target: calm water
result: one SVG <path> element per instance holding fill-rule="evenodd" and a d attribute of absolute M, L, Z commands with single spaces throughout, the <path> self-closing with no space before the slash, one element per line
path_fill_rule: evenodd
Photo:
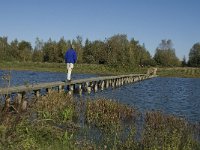
<path fill-rule="evenodd" d="M 200 79 L 194 78 L 163 78 L 160 77 L 131 84 L 125 85 L 121 87 L 114 89 L 109 89 L 95 93 L 96 94 L 91 94 L 91 97 L 104 97 L 114 99 L 127 104 L 132 105 L 138 108 L 142 112 L 150 110 L 159 110 L 165 113 L 169 114 L 173 114 L 181 117 L 185 117 L 187 120 L 200 122 Z M 67 74 L 61 73 L 40 72 L 24 71 L 12 71 L 11 74 L 12 78 L 11 81 L 11 85 L 22 85 L 27 83 L 32 84 L 43 82 L 60 81 L 65 80 Z M 73 74 L 73 79 L 78 79 L 83 78 L 94 77 L 97 75 L 81 74 Z M 0 78 L 0 87 L 5 86 L 5 82 Z M 0 71 L 0 77 L 8 71 Z"/>
<path fill-rule="evenodd" d="M 45 72 L 41 72 L 25 71 L 11 71 L 11 86 L 18 85 L 35 84 L 40 83 L 51 82 L 58 81 L 62 81 L 66 79 L 66 74 L 64 73 Z M 72 78 L 73 80 L 78 79 L 93 77 L 96 77 L 96 75 L 86 74 L 72 74 Z M 0 70 L 0 87 L 6 87 L 7 83 L 6 81 L 2 79 L 2 76 L 9 73 L 8 71 Z"/>
<path fill-rule="evenodd" d="M 95 94 L 95 97 L 105 97 L 118 100 L 119 101 L 130 105 L 135 106 L 142 112 L 153 110 L 158 110 L 168 114 L 173 114 L 185 118 L 189 121 L 195 121 L 200 122 L 200 79 L 194 78 L 163 78 L 159 77 L 148 80 L 127 85 L 117 88 L 113 90 L 112 89 L 103 91 L 99 93 Z"/>

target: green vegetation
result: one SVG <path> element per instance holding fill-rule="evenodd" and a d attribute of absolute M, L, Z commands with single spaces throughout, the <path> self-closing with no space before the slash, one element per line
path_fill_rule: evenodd
<path fill-rule="evenodd" d="M 176 56 L 175 52 L 175 48 L 174 50 L 172 46 L 173 45 L 171 40 L 162 40 L 161 44 L 159 46 L 156 50 L 156 52 L 154 58 L 158 65 L 161 66 L 166 66 L 171 67 L 176 66 L 180 66 L 180 62 Z"/>
<path fill-rule="evenodd" d="M 189 56 L 189 60 L 188 64 L 189 66 L 200 67 L 200 43 L 195 43 L 197 44 L 194 44 L 190 51 Z"/>
<path fill-rule="evenodd" d="M 100 64 L 75 64 L 75 66 L 73 72 L 76 73 L 86 73 L 104 75 L 109 75 L 128 74 L 136 74 L 140 73 L 144 74 L 147 73 L 148 67 L 137 67 L 131 66 L 133 67 L 127 66 L 112 66 Z M 0 69 L 11 70 L 23 70 L 42 71 L 61 72 L 66 72 L 66 65 L 63 63 L 46 63 L 22 62 L 0 62 Z M 200 68 L 184 67 L 159 67 L 157 71 L 157 74 L 162 77 L 182 77 L 199 78 L 200 76 Z"/>
<path fill-rule="evenodd" d="M 104 99 L 90 100 L 77 100 L 73 98 L 65 93 L 52 92 L 44 96 L 29 102 L 28 108 L 25 112 L 18 109 L 18 111 L 2 111 L 3 106 L 0 104 L 0 149 L 4 150 L 21 149 L 27 150 L 42 149 L 83 149 L 128 149 L 143 150 L 156 149 L 177 150 L 181 149 L 186 150 L 200 149 L 200 141 L 198 141 L 199 133 L 200 130 L 199 125 L 191 125 L 185 120 L 169 115 L 165 115 L 160 112 L 148 112 L 142 117 L 141 113 L 136 108 L 119 103 L 113 100 Z M 140 122 L 143 117 L 145 122 Z M 12 107 L 16 107 L 14 103 Z"/>
<path fill-rule="evenodd" d="M 44 42 L 38 38 L 36 38 L 35 45 L 34 49 L 31 44 L 31 43 L 23 40 L 21 41 L 15 40 L 8 43 L 8 37 L 0 37 L 0 61 L 7 61 L 11 62 L 15 61 L 24 62 L 41 62 L 56 63 L 60 63 L 64 62 L 64 56 L 67 49 L 69 48 L 70 44 L 73 44 L 78 55 L 78 63 L 95 64 L 104 64 L 114 66 L 153 66 L 157 65 L 168 66 L 178 66 L 182 63 L 176 58 L 175 49 L 173 49 L 171 40 L 162 40 L 162 42 L 156 50 L 156 53 L 154 57 L 152 57 L 146 48 L 144 44 L 142 45 L 137 41 L 133 38 L 130 40 L 128 40 L 127 35 L 122 34 L 118 34 L 111 37 L 107 38 L 103 41 L 98 40 L 92 41 L 86 40 L 84 44 L 82 38 L 78 36 L 77 38 L 72 40 L 72 41 L 62 38 L 57 42 L 50 39 L 46 42 Z"/>
<path fill-rule="evenodd" d="M 73 70 L 74 73 L 88 73 L 95 74 L 108 75 L 119 74 L 138 73 L 145 73 L 147 72 L 147 68 L 132 67 L 124 66 L 112 66 L 100 64 L 75 64 L 75 66 Z M 66 66 L 66 64 L 62 63 L 43 63 L 25 62 L 0 62 L 0 69 L 11 70 L 24 70 L 41 71 L 60 72 L 65 72 L 67 71 Z"/>
<path fill-rule="evenodd" d="M 196 68 L 184 67 L 177 67 L 173 68 L 159 68 L 157 72 L 158 75 L 162 77 L 180 77 L 195 78 L 199 78 L 200 76 L 200 68 Z"/>
<path fill-rule="evenodd" d="M 24 112 L 14 102 L 10 110 L 5 110 L 3 104 L 0 102 L 0 150 L 13 149 L 21 150 L 38 149 L 96 149 L 120 149 L 153 150 L 157 149 L 170 150 L 177 150 L 181 149 L 186 150 L 200 149 L 199 133 L 200 129 L 199 125 L 192 125 L 182 119 L 169 115 L 165 115 L 160 112 L 148 112 L 143 116 L 137 109 L 117 102 L 113 100 L 102 99 L 92 100 L 77 100 L 64 93 L 59 93 L 53 92 L 39 98 L 29 101 L 28 109 Z M 158 70 L 157 74 L 160 76 L 177 77 L 200 77 L 200 68 L 186 68 L 187 65 L 196 67 L 200 67 L 199 50 L 199 43 L 194 44 L 189 55 L 189 62 L 187 63 L 185 57 L 182 62 L 183 69 L 179 67 L 181 63 L 176 56 L 171 40 L 162 40 L 155 53 L 153 58 L 146 48 L 133 38 L 129 41 L 126 35 L 115 35 L 103 41 L 92 41 L 86 40 L 85 44 L 82 43 L 82 38 L 78 37 L 72 41 L 62 38 L 57 42 L 50 39 L 45 43 L 37 37 L 34 49 L 29 42 L 15 40 L 8 44 L 7 37 L 0 37 L 0 69 L 13 70 L 28 70 L 39 71 L 66 72 L 66 66 L 64 63 L 64 54 L 69 45 L 73 44 L 78 54 L 78 61 L 73 71 L 75 73 L 88 73 L 106 75 L 126 74 L 133 73 L 147 73 L 148 68 L 154 66 L 158 66 Z M 172 67 L 170 68 L 161 68 L 163 67 Z"/>
<path fill-rule="evenodd" d="M 195 43 L 190 50 L 188 63 L 186 60 L 185 55 L 182 61 L 177 58 L 173 44 L 170 39 L 166 40 L 162 40 L 158 47 L 155 50 L 155 55 L 151 56 L 149 52 L 145 47 L 145 44 L 141 44 L 132 37 L 129 41 L 126 34 L 118 34 L 107 38 L 103 41 L 99 40 L 91 41 L 86 39 L 85 44 L 79 35 L 76 39 L 70 40 L 66 40 L 62 38 L 58 41 L 52 41 L 51 38 L 46 42 L 36 37 L 35 45 L 34 49 L 30 42 L 24 40 L 20 41 L 16 39 L 8 44 L 8 37 L 0 37 L 0 61 L 7 61 L 12 62 L 16 61 L 23 62 L 41 62 L 56 63 L 60 63 L 64 62 L 64 56 L 66 51 L 72 43 L 73 44 L 78 55 L 78 63 L 95 64 L 104 64 L 114 66 L 150 66 L 173 67 L 183 66 L 198 67 L 200 66 L 200 43 Z"/>

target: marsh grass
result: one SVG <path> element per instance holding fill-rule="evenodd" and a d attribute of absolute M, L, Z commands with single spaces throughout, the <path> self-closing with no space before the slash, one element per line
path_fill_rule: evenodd
<path fill-rule="evenodd" d="M 89 100 L 87 101 L 86 116 L 86 122 L 89 124 L 93 124 L 101 129 L 103 129 L 108 130 L 113 128 L 113 125 L 119 125 L 127 122 L 136 120 L 139 114 L 136 109 L 133 108 L 115 101 L 107 99 L 100 99 L 96 100 Z"/>
<path fill-rule="evenodd" d="M 141 134 L 139 138 L 137 137 L 138 129 L 138 121 L 141 117 L 141 113 L 133 107 L 131 107 L 113 100 L 101 98 L 94 100 L 84 100 L 76 99 L 65 93 L 60 93 L 52 91 L 45 96 L 42 96 L 29 102 L 29 107 L 26 112 L 14 113 L 16 112 L 0 112 L 0 149 L 5 150 L 10 149 L 21 150 L 31 150 L 38 149 L 42 150 L 51 149 L 49 150 L 57 149 L 61 150 L 70 149 L 80 149 L 84 150 L 93 149 L 134 149 L 138 150 L 155 149 L 171 149 L 175 150 L 184 149 L 200 149 L 199 132 L 199 125 L 196 125 L 195 128 L 186 121 L 171 115 L 165 115 L 160 112 L 149 112 L 142 118 L 145 118 L 144 123 L 140 124 L 142 130 L 140 130 Z"/>
<path fill-rule="evenodd" d="M 164 77 L 179 77 L 194 78 L 199 78 L 200 76 L 200 68 L 183 67 L 176 67 L 174 68 L 159 68 L 157 72 L 158 75 Z"/>
<path fill-rule="evenodd" d="M 180 118 L 178 118 L 172 115 L 165 115 L 160 112 L 147 112 L 145 116 L 145 124 L 143 132 L 142 140 L 142 144 L 144 149 L 148 149 L 175 150 L 188 150 L 193 149 L 200 148 L 198 142 L 194 140 L 195 130 L 195 128 L 192 128 L 189 123 L 185 120 Z"/>

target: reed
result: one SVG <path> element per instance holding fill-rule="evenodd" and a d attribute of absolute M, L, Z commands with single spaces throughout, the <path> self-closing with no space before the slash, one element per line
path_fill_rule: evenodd
<path fill-rule="evenodd" d="M 85 100 L 81 99 L 76 99 L 65 93 L 58 93 L 57 91 L 53 91 L 44 96 L 29 101 L 28 109 L 26 111 L 17 113 L 13 111 L 6 112 L 0 111 L 0 149 L 34 149 L 53 149 L 79 149 L 83 150 L 90 149 L 139 149 L 143 150 L 156 149 L 174 149 L 181 149 L 185 150 L 194 149 L 200 149 L 200 145 L 199 136 L 200 128 L 198 124 L 192 125 L 185 120 L 172 115 L 167 115 L 160 112 L 147 112 L 144 116 L 135 108 L 110 99 L 100 98 L 94 100 L 90 99 Z M 141 122 L 141 118 L 144 118 L 144 122 Z"/>

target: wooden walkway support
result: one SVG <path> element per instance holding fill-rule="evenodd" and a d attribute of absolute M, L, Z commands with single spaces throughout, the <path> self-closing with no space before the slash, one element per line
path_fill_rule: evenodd
<path fill-rule="evenodd" d="M 16 97 L 14 98 L 19 102 L 21 102 L 25 95 L 25 94 L 30 93 L 34 94 L 37 98 L 41 95 L 42 91 L 49 92 L 53 90 L 57 90 L 59 92 L 69 92 L 67 93 L 72 94 L 75 92 L 79 93 L 81 96 L 82 92 L 84 92 L 91 93 L 92 91 L 96 92 L 99 90 L 103 90 L 110 87 L 113 88 L 121 86 L 125 84 L 131 83 L 143 80 L 152 78 L 158 76 L 154 74 L 130 74 L 128 75 L 111 76 L 95 77 L 91 78 L 74 80 L 70 82 L 62 82 L 62 81 L 47 83 L 43 83 L 31 85 L 25 85 L 13 87 L 4 88 L 0 88 L 0 95 L 1 97 L 5 97 L 5 103 L 10 103 L 10 98 L 13 93 Z M 6 104 L 4 105 L 8 105 L 10 104 Z"/>

